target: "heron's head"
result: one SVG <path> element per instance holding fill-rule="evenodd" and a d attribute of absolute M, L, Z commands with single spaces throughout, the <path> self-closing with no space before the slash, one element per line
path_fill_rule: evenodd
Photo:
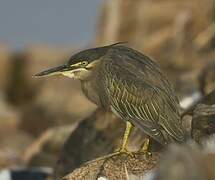
<path fill-rule="evenodd" d="M 106 46 L 90 49 L 85 50 L 78 53 L 72 56 L 67 63 L 41 72 L 36 74 L 35 76 L 38 77 L 48 76 L 57 75 L 62 75 L 67 76 L 71 78 L 82 80 L 83 80 L 91 75 L 90 74 L 96 70 L 100 63 L 102 58 L 106 53 L 109 48 L 114 45 L 117 45 L 115 44 L 107 46 Z"/>

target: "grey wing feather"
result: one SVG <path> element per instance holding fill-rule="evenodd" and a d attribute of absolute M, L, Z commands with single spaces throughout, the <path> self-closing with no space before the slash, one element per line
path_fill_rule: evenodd
<path fill-rule="evenodd" d="M 173 96 L 168 95 L 169 87 L 163 87 L 158 84 L 154 83 L 151 86 L 150 81 L 144 81 L 144 77 L 142 73 L 141 69 L 146 72 L 142 72 L 147 74 L 147 70 L 143 68 L 145 67 L 136 67 L 136 72 L 132 72 L 132 68 L 130 69 L 127 68 L 128 62 L 132 60 L 127 59 L 127 56 L 123 57 L 124 54 L 121 54 L 120 57 L 115 57 L 113 52 L 105 57 L 108 62 L 103 64 L 106 75 L 104 80 L 104 84 L 111 108 L 116 113 L 123 119 L 128 120 L 147 134 L 162 144 L 165 144 L 170 141 L 183 141 L 184 137 L 183 131 L 181 125 L 181 121 L 177 106 L 177 100 L 175 100 Z M 139 68 L 141 72 L 140 71 L 138 75 L 138 68 Z M 132 65 L 135 63 L 133 61 Z"/>

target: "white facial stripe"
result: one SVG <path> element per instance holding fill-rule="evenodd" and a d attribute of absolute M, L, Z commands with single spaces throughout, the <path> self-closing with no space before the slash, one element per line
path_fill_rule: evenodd
<path fill-rule="evenodd" d="M 62 75 L 72 78 L 74 78 L 74 73 L 73 73 L 70 71 L 64 71 L 66 72 L 62 72 Z"/>
<path fill-rule="evenodd" d="M 88 71 L 84 68 L 77 68 L 79 69 L 75 69 L 70 71 L 65 71 L 61 73 L 63 75 L 71 78 L 75 78 L 76 76 L 75 72 L 76 73 L 86 71 Z"/>

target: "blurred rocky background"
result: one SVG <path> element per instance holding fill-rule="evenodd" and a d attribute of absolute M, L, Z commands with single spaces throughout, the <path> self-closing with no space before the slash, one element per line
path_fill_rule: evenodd
<path fill-rule="evenodd" d="M 33 45 L 21 51 L 15 51 L 0 42 L 0 169 L 22 167 L 47 167 L 54 168 L 53 177 L 60 178 L 87 161 L 112 152 L 118 145 L 124 129 L 124 123 L 118 120 L 110 114 L 103 112 L 85 98 L 81 92 L 79 82 L 62 77 L 52 77 L 44 79 L 36 79 L 31 76 L 44 69 L 63 63 L 74 53 L 82 49 L 75 44 L 70 48 L 58 48 L 51 45 Z M 129 0 L 110 0 L 102 2 L 94 40 L 83 48 L 106 45 L 117 42 L 126 42 L 130 46 L 146 54 L 157 61 L 172 83 L 180 100 L 184 115 L 184 125 L 188 132 L 195 141 L 201 144 L 202 140 L 215 132 L 215 29 L 215 0 L 141 0 L 137 1 Z M 141 144 L 143 135 L 137 129 L 133 134 L 129 145 L 130 149 L 135 150 Z"/>

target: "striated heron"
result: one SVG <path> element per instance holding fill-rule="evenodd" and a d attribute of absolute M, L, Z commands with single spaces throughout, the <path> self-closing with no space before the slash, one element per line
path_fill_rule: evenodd
<path fill-rule="evenodd" d="M 152 138 L 163 145 L 173 142 L 184 142 L 184 132 L 182 128 L 182 124 L 179 112 L 179 104 L 171 86 L 166 78 L 162 73 L 158 65 L 149 58 L 141 53 L 135 50 L 117 43 L 111 45 L 85 50 L 73 55 L 66 64 L 43 71 L 34 76 L 47 76 L 61 74 L 81 81 L 82 90 L 89 100 L 106 110 L 111 111 L 126 122 L 126 128 L 123 139 L 123 142 L 119 152 L 127 152 L 126 145 L 133 126 L 137 127 L 144 132 L 147 136 Z M 147 152 L 149 147 L 149 138 L 146 138 L 144 142 L 142 150 Z"/>

